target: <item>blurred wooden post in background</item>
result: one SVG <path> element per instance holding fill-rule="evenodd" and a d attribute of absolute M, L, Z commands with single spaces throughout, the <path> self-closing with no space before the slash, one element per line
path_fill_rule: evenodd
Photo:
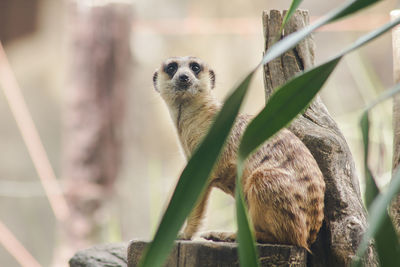
<path fill-rule="evenodd" d="M 363 234 L 367 228 L 366 213 L 362 203 L 358 181 L 351 152 L 342 134 L 319 97 L 317 96 L 305 113 L 297 118 L 290 124 L 289 129 L 300 138 L 309 149 L 317 161 L 320 168 L 323 173 L 326 184 L 325 203 L 325 219 L 316 241 L 311 248 L 313 255 L 309 255 L 307 266 L 350 266 L 352 258 L 355 254 Z M 275 89 L 289 80 L 297 73 L 310 68 L 314 66 L 314 40 L 310 37 L 301 42 L 293 49 L 264 66 L 266 98 L 268 99 Z M 264 33 L 266 41 L 265 51 L 276 41 L 283 17 L 280 11 L 274 10 L 263 13 Z M 309 16 L 307 11 L 297 11 L 285 27 L 283 37 L 306 26 L 309 22 Z M 371 247 L 364 259 L 365 266 L 374 266 L 376 260 Z"/>
<path fill-rule="evenodd" d="M 109 198 L 113 192 L 113 186 L 118 174 L 121 156 L 122 125 L 126 95 L 129 85 L 131 57 L 130 50 L 130 38 L 132 18 L 132 5 L 127 3 L 96 1 L 77 1 L 69 2 L 68 27 L 69 33 L 67 79 L 65 98 L 63 142 L 63 171 L 62 175 L 66 190 L 65 194 L 71 209 L 71 215 L 62 226 L 62 243 L 66 243 L 66 249 L 70 249 L 69 253 L 102 241 L 100 234 L 101 227 L 104 223 L 104 204 Z"/>
<path fill-rule="evenodd" d="M 31 34 L 37 30 L 39 25 L 38 20 L 40 1 L 36 0 L 24 1 L 26 0 L 0 0 L 0 40 L 5 46 L 8 42 L 13 41 Z"/>
<path fill-rule="evenodd" d="M 400 96 L 398 93 L 393 100 L 393 129 L 394 133 L 393 146 L 393 173 L 400 165 Z M 393 68 L 394 82 L 395 84 L 400 83 L 400 26 L 397 26 L 392 29 L 393 62 Z M 391 207 L 391 214 L 395 224 L 397 232 L 400 233 L 400 193 L 394 200 Z M 400 9 L 394 10 L 390 13 L 392 21 L 400 16 Z"/>

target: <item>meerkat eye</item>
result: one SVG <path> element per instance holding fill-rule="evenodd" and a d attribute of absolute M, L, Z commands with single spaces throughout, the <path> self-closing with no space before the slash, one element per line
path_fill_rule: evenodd
<path fill-rule="evenodd" d="M 177 65 L 174 61 L 173 63 L 168 64 L 165 69 L 165 72 L 168 74 L 172 76 L 176 71 L 177 69 Z"/>
<path fill-rule="evenodd" d="M 199 64 L 194 62 L 190 64 L 190 67 L 192 71 L 196 74 L 198 74 L 201 70 L 201 68 Z"/>

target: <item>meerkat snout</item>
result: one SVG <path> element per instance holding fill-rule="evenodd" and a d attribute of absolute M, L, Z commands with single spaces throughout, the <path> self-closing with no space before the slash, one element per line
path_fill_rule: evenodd
<path fill-rule="evenodd" d="M 185 70 L 180 71 L 182 72 L 176 74 L 173 79 L 174 79 L 175 89 L 179 91 L 183 90 L 187 90 L 193 83 L 194 78 L 195 79 L 191 73 Z"/>

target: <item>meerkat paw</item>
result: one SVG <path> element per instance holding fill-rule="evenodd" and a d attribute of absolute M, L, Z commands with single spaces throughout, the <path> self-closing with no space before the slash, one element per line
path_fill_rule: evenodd
<path fill-rule="evenodd" d="M 228 232 L 214 232 L 210 231 L 212 232 L 206 232 L 201 234 L 201 237 L 207 240 L 209 240 L 219 242 L 235 242 L 236 238 L 236 233 Z"/>
<path fill-rule="evenodd" d="M 178 234 L 177 239 L 178 240 L 191 240 L 192 236 L 189 236 L 189 235 L 182 232 Z"/>

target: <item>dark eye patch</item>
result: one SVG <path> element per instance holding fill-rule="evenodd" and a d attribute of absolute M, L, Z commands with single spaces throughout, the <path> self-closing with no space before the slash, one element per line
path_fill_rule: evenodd
<path fill-rule="evenodd" d="M 201 65 L 196 62 L 191 62 L 189 66 L 190 66 L 190 68 L 196 75 L 200 73 L 202 69 Z"/>
<path fill-rule="evenodd" d="M 164 67 L 165 74 L 166 73 L 172 78 L 175 73 L 176 72 L 178 68 L 178 64 L 176 62 L 172 62 L 168 64 Z"/>

